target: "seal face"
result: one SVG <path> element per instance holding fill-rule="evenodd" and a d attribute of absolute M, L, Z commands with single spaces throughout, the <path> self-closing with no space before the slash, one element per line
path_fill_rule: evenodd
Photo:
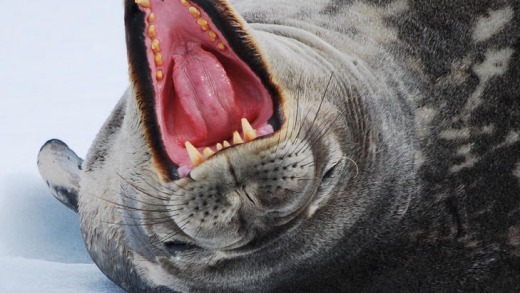
<path fill-rule="evenodd" d="M 40 151 L 37 166 L 56 198 L 79 214 L 86 245 L 96 265 L 117 284 L 130 292 L 265 291 L 410 291 L 519 289 L 520 224 L 518 220 L 520 164 L 518 78 L 519 21 L 516 6 L 510 2 L 469 4 L 462 1 L 429 3 L 410 1 L 298 1 L 238 1 L 232 5 L 222 0 L 138 0 L 125 2 L 125 23 L 131 85 L 97 136 L 84 162 L 59 140 L 50 140 Z"/>

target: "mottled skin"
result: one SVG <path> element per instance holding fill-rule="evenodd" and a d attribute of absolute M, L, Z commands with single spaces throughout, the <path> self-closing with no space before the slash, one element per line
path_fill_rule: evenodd
<path fill-rule="evenodd" d="M 320 292 L 362 292 L 519 291 L 520 287 L 520 9 L 516 1 L 322 1 L 316 0 L 284 1 L 243 1 L 230 2 L 244 19 L 271 76 L 284 95 L 283 113 L 286 119 L 281 131 L 270 137 L 227 149 L 193 170 L 190 177 L 174 181 L 165 180 L 153 160 L 142 123 L 144 113 L 139 111 L 133 89 L 129 89 L 99 134 L 81 167 L 74 169 L 80 158 L 63 156 L 69 149 L 49 155 L 49 150 L 59 149 L 55 140 L 43 147 L 39 159 L 40 170 L 59 200 L 67 188 L 79 194 L 78 209 L 88 250 L 101 270 L 116 283 L 131 292 L 209 291 L 224 292 L 297 291 Z M 65 183 L 62 169 L 80 179 L 80 186 Z"/>

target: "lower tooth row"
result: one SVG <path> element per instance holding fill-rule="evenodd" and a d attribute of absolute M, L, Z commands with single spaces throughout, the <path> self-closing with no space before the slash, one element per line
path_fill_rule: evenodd
<path fill-rule="evenodd" d="M 186 140 L 185 144 L 186 150 L 191 161 L 194 167 L 197 167 L 215 153 L 215 152 L 212 148 L 208 147 L 205 148 L 202 153 L 190 142 Z M 241 144 L 247 142 L 254 140 L 257 136 L 256 132 L 245 117 L 241 119 L 244 136 L 244 138 L 241 137 L 238 131 L 233 132 L 233 145 Z M 232 145 L 225 139 L 222 143 L 217 143 L 214 148 L 219 151 Z"/>

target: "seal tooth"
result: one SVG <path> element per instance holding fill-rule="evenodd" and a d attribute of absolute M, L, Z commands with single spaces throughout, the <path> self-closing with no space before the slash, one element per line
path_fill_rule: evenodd
<path fill-rule="evenodd" d="M 234 145 L 244 143 L 244 142 L 239 133 L 237 132 L 239 131 L 235 131 L 233 134 L 233 143 Z"/>
<path fill-rule="evenodd" d="M 151 38 L 155 38 L 157 35 L 157 33 L 155 25 L 150 25 L 148 29 L 148 36 Z"/>
<path fill-rule="evenodd" d="M 207 158 L 208 158 L 214 154 L 215 153 L 211 148 L 207 147 L 203 150 L 204 157 L 205 156 Z"/>
<path fill-rule="evenodd" d="M 196 167 L 202 163 L 203 161 L 204 163 L 204 158 L 202 154 L 188 141 L 186 141 L 185 144 L 186 149 L 189 157 L 192 162 L 193 166 Z"/>
<path fill-rule="evenodd" d="M 156 66 L 158 66 L 158 67 L 163 65 L 162 55 L 160 53 L 156 53 L 158 54 L 155 54 L 154 59 Z"/>
<path fill-rule="evenodd" d="M 188 0 L 180 0 L 181 4 L 185 7 L 188 7 L 190 4 Z"/>
<path fill-rule="evenodd" d="M 217 36 L 215 32 L 211 30 L 209 31 L 208 32 L 210 40 L 211 41 L 213 42 L 217 40 Z"/>
<path fill-rule="evenodd" d="M 159 53 L 161 51 L 160 47 L 160 43 L 158 39 L 153 39 L 151 43 L 151 48 L 154 53 Z"/>
<path fill-rule="evenodd" d="M 203 18 L 201 17 L 197 19 L 197 23 L 201 28 L 203 31 L 207 31 L 209 28 L 208 22 Z"/>
<path fill-rule="evenodd" d="M 216 146 L 217 151 L 219 151 L 223 149 L 223 147 L 221 143 L 217 143 Z"/>
<path fill-rule="evenodd" d="M 147 19 L 149 23 L 151 23 L 155 22 L 156 18 L 156 17 L 155 13 L 151 12 L 148 17 Z"/>
<path fill-rule="evenodd" d="M 257 136 L 256 132 L 250 124 L 246 118 L 242 118 L 241 120 L 244 137 L 245 141 L 248 142 L 254 140 Z"/>
<path fill-rule="evenodd" d="M 217 43 L 217 45 L 218 49 L 222 51 L 225 51 L 226 49 L 226 47 L 224 43 L 220 41 Z"/>
<path fill-rule="evenodd" d="M 223 143 L 223 147 L 226 148 L 231 146 L 231 144 L 226 140 L 224 140 Z"/>
<path fill-rule="evenodd" d="M 195 7 L 194 6 L 190 6 L 188 10 L 191 15 L 195 18 L 199 18 L 201 15 L 200 11 Z"/>
<path fill-rule="evenodd" d="M 156 73 L 156 79 L 157 81 L 161 81 L 163 79 L 164 75 L 162 70 L 158 70 Z"/>
<path fill-rule="evenodd" d="M 148 0 L 135 0 L 135 3 L 144 8 L 150 8 L 151 6 L 150 1 Z"/>

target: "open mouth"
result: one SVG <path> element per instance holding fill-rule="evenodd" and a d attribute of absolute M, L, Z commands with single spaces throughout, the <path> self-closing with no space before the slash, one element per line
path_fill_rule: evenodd
<path fill-rule="evenodd" d="M 142 111 L 153 118 L 144 121 L 150 137 L 160 137 L 160 143 L 155 139 L 150 139 L 153 149 L 161 149 L 156 152 L 163 169 L 171 169 L 164 166 L 164 161 L 169 161 L 176 171 L 173 177 L 183 177 L 214 154 L 228 147 L 246 142 L 271 134 L 279 128 L 281 117 L 278 112 L 278 91 L 270 80 L 264 65 L 253 46 L 239 26 L 224 21 L 218 9 L 205 3 L 200 5 L 189 0 L 135 0 L 131 17 L 127 11 L 126 19 L 129 56 L 134 88 Z"/>

